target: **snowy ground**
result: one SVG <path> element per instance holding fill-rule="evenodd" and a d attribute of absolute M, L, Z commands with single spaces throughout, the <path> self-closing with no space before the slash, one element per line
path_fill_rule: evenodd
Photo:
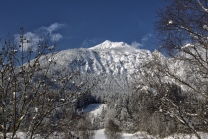
<path fill-rule="evenodd" d="M 156 139 L 158 138 L 149 135 L 145 133 L 139 132 L 137 134 L 133 134 L 123 133 L 123 139 Z M 197 139 L 196 136 L 189 134 L 190 135 L 180 134 L 175 134 L 177 135 L 173 135 L 163 138 L 166 139 Z M 105 129 L 100 129 L 95 132 L 95 138 L 93 139 L 108 139 L 105 137 L 104 130 Z M 26 137 L 26 133 L 22 132 L 18 132 L 16 136 L 14 137 L 21 139 L 25 139 Z M 201 139 L 208 139 L 208 133 L 200 133 L 201 137 Z M 60 135 L 56 137 L 52 136 L 54 137 L 49 137 L 49 139 L 58 139 L 56 138 L 60 139 L 64 138 L 63 135 L 60 134 Z M 36 139 L 43 139 L 43 138 L 37 135 L 35 138 Z M 10 135 L 8 133 L 8 139 Z M 0 138 L 2 137 L 0 133 Z"/>
<path fill-rule="evenodd" d="M 106 104 L 89 104 L 83 111 L 83 112 L 92 114 L 96 116 L 102 112 L 102 109 L 107 107 Z M 142 132 L 137 132 L 139 133 L 133 134 L 123 133 L 123 139 L 156 139 L 156 137 L 151 136 L 146 133 Z M 175 134 L 177 135 L 173 135 L 163 138 L 166 139 L 197 139 L 194 135 L 188 134 L 190 135 L 179 134 Z M 95 139 L 106 139 L 104 132 L 105 129 L 102 129 L 95 131 Z M 17 137 L 21 139 L 22 139 L 26 138 L 26 133 L 22 132 L 18 132 L 16 136 Z M 199 133 L 202 139 L 208 139 L 208 133 Z M 41 139 L 41 137 L 37 135 L 35 138 L 36 139 Z M 0 139 L 1 137 L 2 136 L 0 132 Z M 50 138 L 51 139 L 55 137 Z M 9 137 L 9 134 L 8 135 Z"/>
<path fill-rule="evenodd" d="M 191 134 L 175 134 L 177 135 L 172 135 L 168 137 L 167 137 L 163 139 L 197 139 L 197 137 L 195 135 Z M 208 139 L 208 133 L 204 133 L 200 132 L 198 134 L 200 135 L 201 139 Z"/>
<path fill-rule="evenodd" d="M 133 134 L 123 133 L 123 139 L 156 139 L 158 138 L 149 135 L 145 133 L 139 132 L 137 134 Z M 164 138 L 165 139 L 197 139 L 195 135 L 191 134 L 187 135 L 188 134 L 184 135 L 186 134 L 174 134 L 176 135 L 172 135 Z M 108 139 L 105 137 L 104 130 L 105 129 L 100 129 L 102 130 L 97 130 L 95 134 L 95 139 Z M 208 139 L 208 133 L 199 133 L 201 137 L 201 139 Z"/>
<path fill-rule="evenodd" d="M 89 113 L 95 116 L 96 116 L 102 112 L 102 109 L 107 107 L 106 104 L 91 104 L 87 106 L 83 111 L 85 113 Z M 138 139 L 138 137 L 141 139 L 148 139 L 148 137 L 152 139 L 150 136 L 145 133 L 139 133 L 137 134 L 138 136 L 137 138 L 135 134 L 133 134 L 123 133 L 123 138 L 126 139 Z M 95 133 L 95 139 L 107 139 L 105 138 L 104 129 L 100 129 L 102 130 L 97 130 Z"/>
<path fill-rule="evenodd" d="M 106 104 L 91 104 L 87 106 L 83 111 L 85 113 L 89 113 L 94 115 L 95 116 L 96 116 L 101 113 L 103 108 L 106 108 Z"/>
<path fill-rule="evenodd" d="M 104 129 L 100 129 L 102 130 L 97 130 L 95 134 L 95 139 L 106 139 L 104 132 Z M 123 134 L 124 139 L 135 139 L 137 138 L 133 138 L 133 134 Z"/>
<path fill-rule="evenodd" d="M 106 104 L 91 104 L 87 106 L 83 111 L 83 112 L 92 114 L 96 116 L 97 115 L 101 113 L 102 111 L 102 109 L 107 107 Z M 123 139 L 156 139 L 156 137 L 151 136 L 146 133 L 141 132 L 137 132 L 139 133 L 133 134 L 123 133 Z M 180 134 L 175 134 L 177 135 L 173 135 L 163 138 L 166 139 L 197 139 L 196 136 L 189 134 L 190 135 Z M 106 139 L 104 132 L 104 129 L 100 129 L 95 132 L 95 139 Z M 202 139 L 208 139 L 208 133 L 198 133 L 200 134 Z"/>
<path fill-rule="evenodd" d="M 141 133 L 133 134 L 123 133 L 123 139 L 157 139 L 153 137 L 149 135 L 148 135 L 145 133 Z M 104 130 L 105 129 L 100 129 L 102 130 L 97 130 L 95 134 L 95 139 L 108 139 L 105 137 Z"/>
<path fill-rule="evenodd" d="M 20 139 L 30 138 L 27 136 L 27 133 L 23 132 L 17 132 L 15 136 L 15 138 Z M 12 133 L 7 133 L 7 139 L 10 139 L 12 135 Z M 33 138 L 38 139 L 43 139 L 38 135 L 37 135 Z M 0 139 L 4 138 L 3 137 L 2 133 L 0 133 Z"/>

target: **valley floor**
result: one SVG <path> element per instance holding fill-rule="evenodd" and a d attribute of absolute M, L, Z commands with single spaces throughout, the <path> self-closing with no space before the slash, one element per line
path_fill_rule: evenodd
<path fill-rule="evenodd" d="M 147 137 L 149 136 L 149 139 L 150 139 L 154 139 L 150 137 L 150 136 L 146 134 L 138 133 L 138 136 L 137 136 L 134 134 L 123 133 L 122 137 L 123 135 L 123 139 L 148 139 Z M 95 133 L 95 138 L 93 139 L 108 139 L 105 137 L 104 130 L 106 129 L 100 129 L 102 130 L 97 130 Z"/>
<path fill-rule="evenodd" d="M 122 136 L 123 138 L 121 139 L 157 139 L 157 137 L 154 137 L 142 132 L 137 132 L 139 133 L 133 134 L 123 133 Z M 166 139 L 197 139 L 194 135 L 188 134 L 189 135 L 181 134 L 175 134 L 177 135 L 173 135 L 163 138 Z M 104 130 L 106 129 L 102 129 L 95 131 L 95 134 L 94 139 L 107 139 L 104 133 Z M 16 136 L 17 138 L 21 139 L 25 139 L 26 137 L 26 133 L 22 132 L 18 132 Z M 201 137 L 201 139 L 207 139 L 208 137 L 208 133 L 199 133 Z M 60 139 L 64 138 L 63 135 L 58 135 L 58 136 L 54 138 L 54 136 L 52 137 L 48 137 L 51 139 Z M 35 138 L 36 139 L 41 139 L 43 138 L 37 135 Z"/>
<path fill-rule="evenodd" d="M 123 133 L 123 139 L 156 139 L 158 138 L 149 135 L 145 133 L 139 132 L 137 134 L 133 134 Z M 194 135 L 190 135 L 189 133 L 189 135 L 181 134 L 175 134 L 177 135 L 173 135 L 163 138 L 166 139 L 197 139 Z M 108 139 L 105 137 L 104 130 L 105 129 L 100 129 L 102 130 L 97 130 L 95 133 L 95 138 L 93 139 Z M 208 137 L 208 133 L 200 133 L 202 139 L 207 139 Z"/>
<path fill-rule="evenodd" d="M 156 139 L 158 138 L 153 136 L 146 134 L 148 133 L 141 132 L 139 132 L 134 134 L 124 133 L 122 134 L 123 138 L 124 139 Z M 85 113 L 89 113 L 94 115 L 95 116 L 101 113 L 102 109 L 103 108 L 108 106 L 105 104 L 91 104 L 89 105 L 83 110 Z M 166 139 L 197 139 L 196 136 L 195 136 L 191 134 L 174 134 L 176 135 L 171 135 L 167 137 L 163 138 Z M 105 129 L 101 129 L 96 131 L 95 130 L 95 135 L 94 139 L 107 139 L 104 132 Z M 208 139 L 208 133 L 199 133 L 202 139 Z"/>

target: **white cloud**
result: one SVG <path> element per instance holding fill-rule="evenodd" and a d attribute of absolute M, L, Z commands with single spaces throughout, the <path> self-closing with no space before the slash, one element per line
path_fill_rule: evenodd
<path fill-rule="evenodd" d="M 53 31 L 58 30 L 63 27 L 64 27 L 64 24 L 63 24 L 56 23 L 52 24 L 48 27 L 41 27 L 37 29 L 32 32 L 26 32 L 24 35 L 25 40 L 23 41 L 25 42 L 23 46 L 23 51 L 25 51 L 29 49 L 30 48 L 34 50 L 36 50 L 36 49 L 37 43 L 38 44 L 44 39 L 48 37 L 47 35 L 49 35 L 49 39 L 53 42 L 59 41 L 59 40 L 63 38 L 63 36 L 59 33 L 53 33 Z M 17 43 L 20 42 L 20 34 L 15 34 L 14 36 L 15 40 Z M 27 41 L 28 39 L 30 42 L 31 43 L 26 43 Z M 19 49 L 22 50 L 22 48 Z"/>
<path fill-rule="evenodd" d="M 52 41 L 55 42 L 53 41 L 57 41 L 63 38 L 64 37 L 60 34 L 58 33 L 56 34 L 51 34 L 51 36 L 50 36 Z"/>
<path fill-rule="evenodd" d="M 30 48 L 34 50 L 35 50 L 37 49 L 33 47 L 34 45 L 35 47 L 36 43 L 37 45 L 40 40 L 39 36 L 37 34 L 30 32 L 28 32 L 24 34 L 24 40 L 23 38 L 24 44 L 23 42 L 23 47 L 20 47 L 20 50 L 26 51 L 27 50 Z M 18 41 L 20 45 L 21 44 L 20 41 L 20 36 L 22 35 L 18 34 L 16 34 L 14 35 L 15 41 L 16 42 L 18 43 Z M 29 43 L 26 42 L 29 41 Z"/>
<path fill-rule="evenodd" d="M 141 38 L 142 43 L 148 41 L 151 36 L 152 38 L 152 34 L 150 33 L 149 33 L 144 36 L 143 36 L 142 40 Z"/>
<path fill-rule="evenodd" d="M 144 35 L 141 40 L 141 43 L 135 41 L 131 43 L 131 46 L 135 48 L 140 48 L 146 46 L 144 45 L 148 43 L 147 42 L 151 40 L 148 40 L 154 36 L 150 33 L 149 33 L 145 35 Z"/>
<path fill-rule="evenodd" d="M 47 32 L 51 34 L 52 34 L 52 32 L 61 28 L 65 26 L 64 24 L 54 23 L 52 24 L 48 27 L 41 27 L 40 30 L 43 31 L 45 30 Z"/>
<path fill-rule="evenodd" d="M 135 48 L 139 48 L 143 45 L 135 41 L 133 42 L 132 42 L 130 46 L 134 47 Z"/>

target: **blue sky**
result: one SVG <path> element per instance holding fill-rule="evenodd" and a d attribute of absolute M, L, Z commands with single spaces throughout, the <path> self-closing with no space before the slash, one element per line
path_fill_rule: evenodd
<path fill-rule="evenodd" d="M 157 8 L 161 7 L 161 0 L 1 0 L 0 15 L 1 18 L 0 23 L 0 38 L 10 34 L 16 36 L 20 33 L 19 27 L 23 25 L 27 36 L 36 40 L 42 35 L 50 33 L 51 35 L 51 40 L 58 40 L 58 44 L 56 49 L 61 50 L 84 47 L 86 48 L 94 46 L 107 40 L 118 42 L 122 41 L 132 45 L 137 46 L 143 49 L 147 49 L 152 50 L 156 49 L 154 30 L 154 23 L 156 15 L 155 12 Z"/>

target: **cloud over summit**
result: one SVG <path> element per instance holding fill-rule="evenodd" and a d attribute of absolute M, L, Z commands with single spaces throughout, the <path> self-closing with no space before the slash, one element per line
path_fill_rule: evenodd
<path fill-rule="evenodd" d="M 23 47 L 23 51 L 25 51 L 29 49 L 30 48 L 36 50 L 36 46 L 42 41 L 46 38 L 48 38 L 50 41 L 55 42 L 56 42 L 63 38 L 63 36 L 59 33 L 55 33 L 53 32 L 57 31 L 65 26 L 66 25 L 58 23 L 54 23 L 47 27 L 43 27 L 45 26 L 39 28 L 35 30 L 30 32 L 26 32 L 24 35 L 24 38 L 25 36 L 27 40 L 30 40 L 30 43 L 24 43 Z M 19 43 L 20 41 L 20 35 L 22 34 L 15 34 L 14 37 L 16 42 Z"/>
<path fill-rule="evenodd" d="M 52 24 L 48 27 L 42 27 L 38 30 L 44 31 L 48 33 L 52 34 L 52 32 L 57 30 L 60 29 L 66 25 L 58 23 L 54 23 Z"/>

